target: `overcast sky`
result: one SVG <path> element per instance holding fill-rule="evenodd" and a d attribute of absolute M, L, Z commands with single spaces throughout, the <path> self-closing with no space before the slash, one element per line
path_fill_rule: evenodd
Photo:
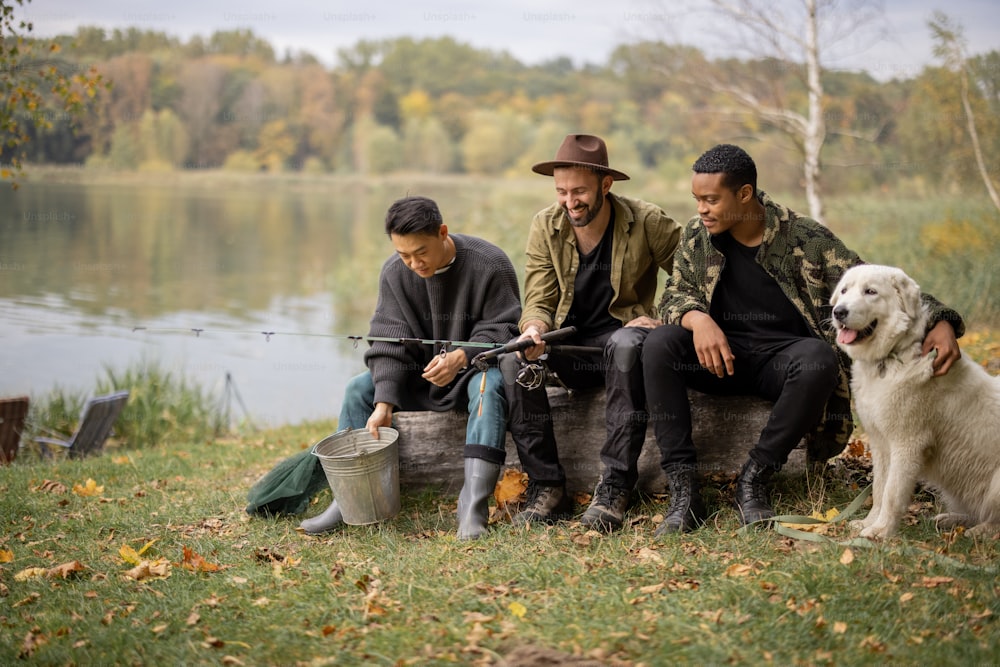
<path fill-rule="evenodd" d="M 372 0 L 349 2 L 331 0 L 34 0 L 24 8 L 17 8 L 18 15 L 34 21 L 34 35 L 44 37 L 74 32 L 78 26 L 98 26 L 110 29 L 134 26 L 163 32 L 186 40 L 197 33 L 206 37 L 215 31 L 249 28 L 272 44 L 279 56 L 288 51 L 308 51 L 328 65 L 335 65 L 337 49 L 351 46 L 363 38 L 450 36 L 478 47 L 509 52 L 524 63 L 533 64 L 567 55 L 577 64 L 589 63 L 604 64 L 616 45 L 660 36 L 693 44 L 711 55 L 747 55 L 726 53 L 727 37 L 716 21 L 699 14 L 676 15 L 671 0 L 503 0 L 491 2 Z M 826 66 L 850 69 L 867 69 L 880 79 L 916 74 L 933 60 L 931 39 L 926 22 L 936 8 L 944 11 L 964 27 L 970 54 L 1000 50 L 1000 2 L 996 0 L 883 0 L 885 21 L 880 38 L 874 31 L 865 37 L 863 46 L 844 42 L 826 51 Z M 797 5 L 802 0 L 772 0 L 777 5 Z M 841 6 L 849 7 L 858 0 L 841 0 Z"/>

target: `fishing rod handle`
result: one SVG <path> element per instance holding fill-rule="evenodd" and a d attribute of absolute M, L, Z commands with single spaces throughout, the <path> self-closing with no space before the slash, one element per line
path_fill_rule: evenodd
<path fill-rule="evenodd" d="M 472 359 L 472 364 L 481 370 L 485 367 L 486 363 L 490 360 L 496 358 L 502 354 L 516 352 L 528 349 L 536 344 L 532 338 L 525 338 L 512 341 L 501 347 L 479 353 Z M 577 332 L 576 327 L 566 327 L 544 333 L 540 336 L 543 342 L 549 342 L 559 340 L 571 336 Z"/>

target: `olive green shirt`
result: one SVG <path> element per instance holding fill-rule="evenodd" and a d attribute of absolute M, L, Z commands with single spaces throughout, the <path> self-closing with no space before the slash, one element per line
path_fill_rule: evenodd
<path fill-rule="evenodd" d="M 656 319 L 654 304 L 658 269 L 671 272 L 673 254 L 680 237 L 680 225 L 654 204 L 609 193 L 606 198 L 614 208 L 611 280 L 614 295 L 608 309 L 610 314 L 624 325 L 637 317 L 646 316 Z M 573 301 L 575 277 L 580 263 L 575 235 L 558 202 L 536 213 L 532 221 L 527 241 L 524 304 L 520 325 L 522 332 L 527 322 L 534 320 L 542 321 L 550 330 L 562 327 Z"/>
<path fill-rule="evenodd" d="M 765 209 L 765 231 L 755 260 L 777 283 L 816 337 L 826 340 L 838 351 L 840 376 L 838 387 L 827 403 L 824 422 L 809 438 L 810 459 L 824 460 L 843 450 L 853 429 L 849 383 L 850 358 L 836 346 L 830 298 L 843 273 L 863 261 L 826 227 L 775 202 L 759 188 L 756 195 Z M 686 313 L 693 310 L 709 313 L 711 298 L 723 270 L 725 258 L 715 246 L 699 217 L 694 217 L 685 226 L 672 273 L 659 304 L 660 314 L 665 323 L 679 324 Z M 942 320 L 950 322 L 959 338 L 964 332 L 964 324 L 959 314 L 943 305 L 931 296 L 924 293 L 923 298 L 929 309 L 929 327 Z"/>

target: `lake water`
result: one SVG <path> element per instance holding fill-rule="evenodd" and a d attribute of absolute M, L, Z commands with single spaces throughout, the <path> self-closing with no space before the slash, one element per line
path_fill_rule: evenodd
<path fill-rule="evenodd" d="M 484 236 L 507 250 L 520 274 L 523 266 L 523 241 L 532 213 L 552 201 L 551 183 L 540 180 L 504 181 L 502 186 L 471 179 L 426 182 L 399 180 L 377 182 L 332 179 L 228 178 L 220 174 L 141 175 L 80 182 L 80 174 L 59 177 L 73 182 L 23 181 L 18 191 L 0 185 L 0 395 L 42 396 L 57 387 L 91 393 L 107 368 L 122 370 L 148 359 L 210 390 L 222 402 L 229 373 L 247 411 L 231 396 L 234 419 L 248 418 L 255 425 L 277 425 L 337 417 L 346 380 L 363 369 L 362 349 L 336 335 L 364 335 L 375 303 L 379 268 L 393 250 L 382 228 L 385 209 L 400 195 L 423 194 L 437 199 L 450 230 Z"/>

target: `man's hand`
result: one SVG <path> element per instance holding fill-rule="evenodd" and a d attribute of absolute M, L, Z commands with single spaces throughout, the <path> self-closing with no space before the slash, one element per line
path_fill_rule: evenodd
<path fill-rule="evenodd" d="M 422 378 L 436 386 L 443 387 L 451 383 L 460 371 L 468 365 L 468 358 L 462 349 L 456 349 L 444 355 L 436 355 L 423 370 Z"/>
<path fill-rule="evenodd" d="M 715 321 L 706 313 L 699 311 L 689 311 L 682 319 L 682 326 L 692 331 L 694 345 L 700 364 L 717 377 L 722 378 L 727 374 L 734 375 L 734 367 L 733 362 L 735 358 L 728 344 L 727 338 Z"/>
<path fill-rule="evenodd" d="M 653 319 L 647 316 L 641 316 L 634 319 L 625 324 L 625 327 L 633 327 L 651 329 L 657 328 L 663 324 L 662 320 Z"/>
<path fill-rule="evenodd" d="M 961 352 L 955 336 L 955 332 L 950 323 L 942 320 L 936 323 L 932 329 L 926 334 L 922 347 L 922 354 L 927 355 L 932 350 L 937 350 L 937 355 L 932 364 L 934 371 L 934 376 L 941 376 L 946 374 L 955 362 L 961 358 Z"/>
<path fill-rule="evenodd" d="M 547 332 L 547 328 L 540 323 L 530 323 L 524 330 L 521 336 L 515 340 L 519 340 L 532 339 L 536 344 L 518 353 L 530 361 L 536 360 L 545 353 L 545 344 L 541 339 L 541 335 Z"/>
<path fill-rule="evenodd" d="M 376 403 L 374 411 L 367 420 L 366 429 L 376 440 L 379 439 L 379 427 L 390 427 L 391 423 L 394 406 L 388 403 Z"/>

